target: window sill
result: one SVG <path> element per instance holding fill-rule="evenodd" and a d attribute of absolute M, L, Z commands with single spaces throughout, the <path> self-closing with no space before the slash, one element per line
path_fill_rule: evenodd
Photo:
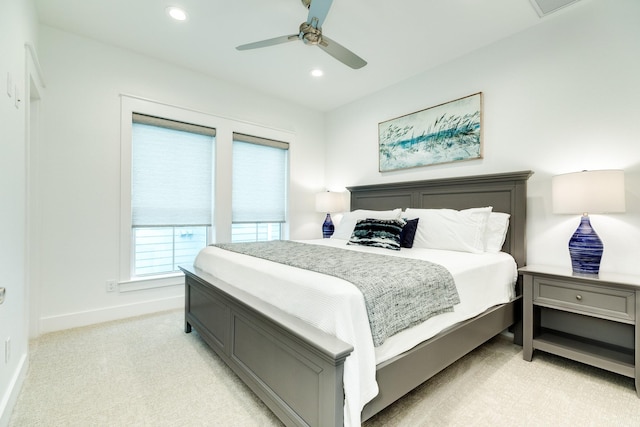
<path fill-rule="evenodd" d="M 136 278 L 126 281 L 119 282 L 118 290 L 120 293 L 165 287 L 176 286 L 180 286 L 184 285 L 184 274 L 180 272 L 168 275 L 160 275 L 141 278 Z"/>

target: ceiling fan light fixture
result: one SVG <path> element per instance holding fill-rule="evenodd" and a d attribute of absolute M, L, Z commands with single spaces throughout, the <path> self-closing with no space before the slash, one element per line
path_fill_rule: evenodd
<path fill-rule="evenodd" d="M 166 13 L 172 18 L 178 21 L 183 21 L 187 20 L 188 16 L 185 10 L 178 7 L 172 6 L 166 8 Z"/>

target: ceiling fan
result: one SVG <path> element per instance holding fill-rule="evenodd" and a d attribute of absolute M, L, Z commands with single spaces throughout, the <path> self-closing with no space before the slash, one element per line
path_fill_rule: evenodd
<path fill-rule="evenodd" d="M 306 44 L 315 45 L 336 59 L 348 66 L 354 69 L 362 68 L 367 62 L 352 52 L 336 42 L 322 34 L 321 26 L 327 16 L 333 0 L 301 0 L 304 6 L 309 9 L 308 19 L 300 25 L 299 32 L 295 34 L 282 36 L 257 42 L 237 46 L 236 49 L 241 51 L 271 46 L 300 39 Z"/>

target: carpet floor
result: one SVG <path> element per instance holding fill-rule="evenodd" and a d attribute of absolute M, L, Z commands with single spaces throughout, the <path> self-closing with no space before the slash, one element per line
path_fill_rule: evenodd
<path fill-rule="evenodd" d="M 182 311 L 173 311 L 47 334 L 30 343 L 30 368 L 10 421 L 10 427 L 36 426 L 281 426 L 280 422 L 213 352 L 196 333 L 184 334 Z M 532 362 L 522 360 L 522 348 L 511 343 L 507 336 L 499 335 L 457 362 L 362 425 L 367 427 L 388 426 L 640 426 L 640 402 L 631 379 L 537 351 Z"/>

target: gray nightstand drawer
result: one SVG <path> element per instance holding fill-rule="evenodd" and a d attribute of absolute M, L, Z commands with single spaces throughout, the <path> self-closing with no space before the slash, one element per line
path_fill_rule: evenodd
<path fill-rule="evenodd" d="M 557 307 L 598 317 L 623 320 L 631 323 L 635 323 L 635 292 L 601 287 L 549 279 L 542 277 L 535 277 L 533 283 L 533 304 L 551 307 Z"/>

